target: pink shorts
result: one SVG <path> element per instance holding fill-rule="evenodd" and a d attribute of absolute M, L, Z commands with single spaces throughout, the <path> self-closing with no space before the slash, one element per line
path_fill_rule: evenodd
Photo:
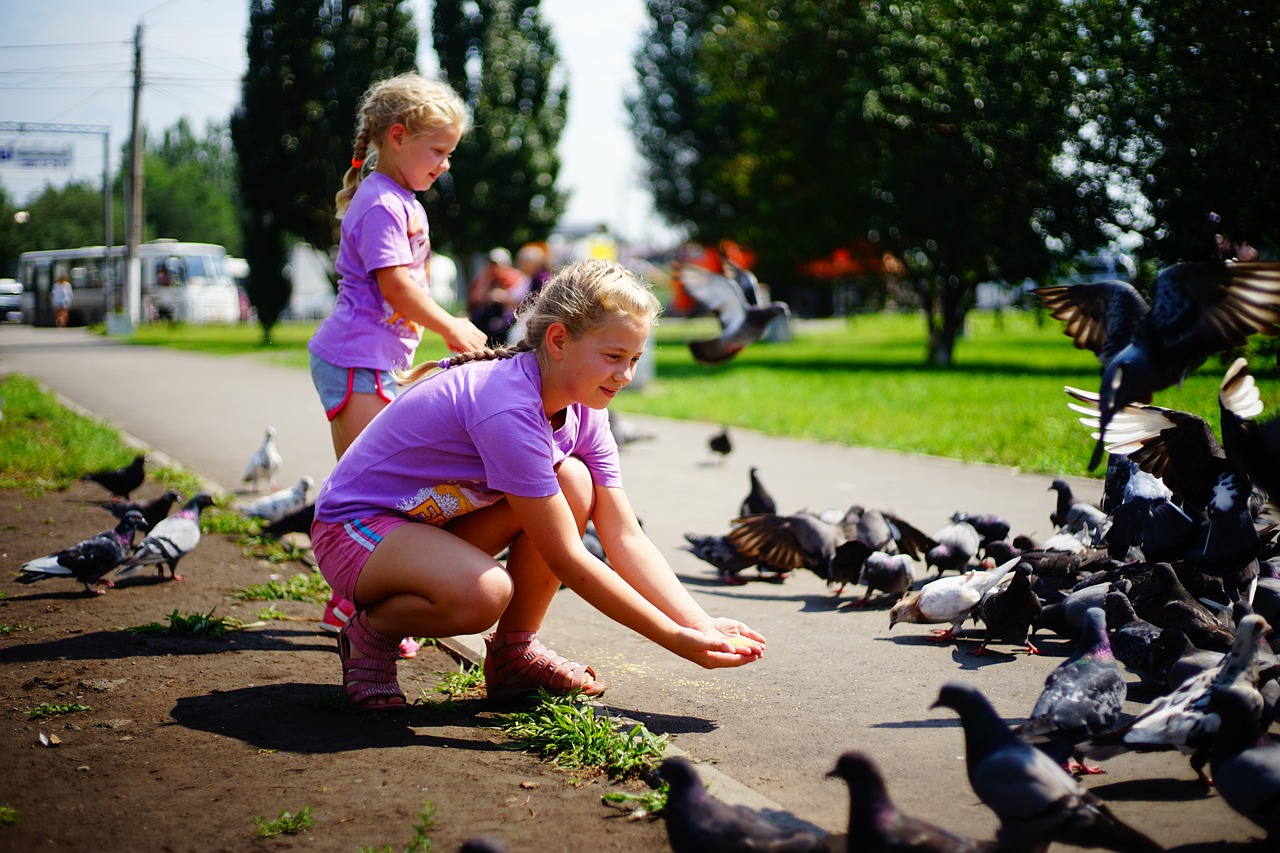
<path fill-rule="evenodd" d="M 356 603 L 354 589 L 364 565 L 375 548 L 387 533 L 403 524 L 414 523 L 402 515 L 381 515 L 368 518 L 342 522 L 314 521 L 311 530 L 312 548 L 322 574 L 336 595 Z"/>

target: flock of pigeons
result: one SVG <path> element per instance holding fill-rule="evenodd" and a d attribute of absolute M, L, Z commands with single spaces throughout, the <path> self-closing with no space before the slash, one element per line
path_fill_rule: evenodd
<path fill-rule="evenodd" d="M 1000 819 L 995 842 L 968 839 L 900 813 L 890 801 L 878 770 L 865 754 L 847 753 L 832 772 L 851 787 L 848 837 L 826 838 L 779 826 L 746 809 L 712 801 L 685 760 L 671 758 L 661 770 L 672 790 L 666 820 L 673 850 L 1045 850 L 1053 841 L 1120 851 L 1160 850 L 1160 846 L 1119 819 L 1074 777 L 1103 771 L 1094 764 L 1125 752 L 1178 751 L 1188 756 L 1198 783 L 1215 786 L 1223 802 L 1264 830 L 1272 850 L 1280 841 L 1280 743 L 1267 734 L 1280 712 L 1280 566 L 1280 526 L 1268 519 L 1267 508 L 1280 506 L 1280 417 L 1260 421 L 1264 406 L 1243 358 L 1230 364 L 1219 387 L 1220 434 L 1197 415 L 1150 405 L 1153 395 L 1181 381 L 1211 357 L 1242 346 L 1249 334 L 1280 334 L 1280 263 L 1181 263 L 1159 273 L 1151 306 L 1129 285 L 1117 282 L 1043 288 L 1037 293 L 1079 347 L 1095 351 L 1103 368 L 1099 393 L 1067 387 L 1071 407 L 1096 440 L 1091 468 L 1108 459 L 1101 505 L 1077 501 L 1067 480 L 1054 480 L 1053 535 L 1043 543 L 1018 535 L 998 516 L 960 512 L 930 536 L 892 512 L 855 505 L 844 512 L 780 514 L 753 467 L 748 493 L 727 535 L 686 534 L 686 549 L 713 566 L 725 584 L 743 584 L 746 568 L 780 581 L 797 568 L 814 572 L 839 594 L 850 583 L 866 588 L 856 607 L 888 600 L 891 623 L 937 623 L 936 640 L 949 641 L 969 621 L 983 625 L 979 655 L 993 642 L 1009 640 L 1038 655 L 1032 636 L 1043 630 L 1074 641 L 1074 651 L 1049 676 L 1022 726 L 1009 727 L 978 689 L 956 682 L 941 687 L 936 704 L 957 711 L 964 728 L 968 776 L 975 793 Z M 1128 672 L 1157 697 L 1135 714 L 1124 714 Z"/>
<path fill-rule="evenodd" d="M 145 481 L 145 454 L 139 453 L 128 466 L 86 474 L 82 479 L 97 483 L 111 493 L 112 500 L 101 505 L 117 518 L 116 526 L 53 553 L 23 563 L 15 581 L 26 584 L 54 578 L 70 579 L 82 584 L 86 594 L 104 594 L 96 585 L 114 588 L 114 580 L 132 576 L 149 566 L 155 566 L 162 580 L 167 567 L 170 580 L 185 580 L 176 570 L 180 560 L 197 547 L 201 539 L 200 520 L 202 511 L 215 503 L 208 492 L 200 492 L 172 511 L 183 499 L 177 491 L 170 489 L 148 500 L 134 501 L 129 498 Z M 312 477 L 303 477 L 292 488 L 275 490 L 237 507 L 242 514 L 264 520 L 263 533 L 278 538 L 288 532 L 309 532 L 315 505 L 307 499 L 314 484 Z M 268 426 L 263 443 L 250 458 L 243 478 L 256 492 L 264 479 L 274 490 L 282 459 L 275 442 L 276 429 Z M 139 530 L 146 534 L 135 544 L 134 540 Z"/>

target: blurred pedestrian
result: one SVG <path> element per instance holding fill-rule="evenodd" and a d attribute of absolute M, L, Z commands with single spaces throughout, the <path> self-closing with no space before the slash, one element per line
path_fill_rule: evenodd
<path fill-rule="evenodd" d="M 60 327 L 67 327 L 69 320 L 69 313 L 73 295 L 70 280 L 64 272 L 58 279 L 51 289 L 51 301 L 55 316 L 55 326 Z"/>

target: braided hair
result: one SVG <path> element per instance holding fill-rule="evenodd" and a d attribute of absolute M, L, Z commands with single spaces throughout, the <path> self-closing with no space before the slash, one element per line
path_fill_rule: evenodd
<path fill-rule="evenodd" d="M 376 166 L 379 146 L 393 125 L 402 124 L 414 134 L 446 127 L 457 127 L 462 134 L 470 127 L 471 117 L 465 102 L 445 83 L 410 73 L 400 75 L 375 83 L 365 92 L 358 110 L 351 165 L 344 175 L 342 187 L 335 196 L 335 213 L 339 220 L 344 215 L 363 177 Z"/>
<path fill-rule="evenodd" d="M 626 267 L 614 262 L 597 259 L 589 259 L 571 263 L 559 269 L 536 296 L 521 306 L 517 314 L 525 329 L 522 339 L 511 345 L 453 354 L 436 362 L 425 362 L 407 371 L 394 374 L 399 384 L 410 384 L 438 369 L 442 370 L 477 361 L 511 358 L 522 352 L 539 351 L 544 344 L 547 329 L 555 322 L 562 323 L 572 338 L 578 339 L 612 319 L 625 318 L 654 324 L 661 311 L 661 305 L 646 281 Z"/>

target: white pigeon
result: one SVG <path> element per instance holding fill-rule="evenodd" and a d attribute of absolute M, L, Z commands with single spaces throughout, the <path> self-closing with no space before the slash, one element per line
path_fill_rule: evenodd
<path fill-rule="evenodd" d="M 1016 557 L 990 571 L 972 570 L 960 575 L 940 578 L 924 585 L 916 595 L 898 602 L 890 609 L 890 629 L 899 622 L 926 623 L 951 622 L 951 628 L 933 631 L 938 642 L 952 638 L 965 620 L 986 594 L 997 586 L 1020 561 Z"/>
<path fill-rule="evenodd" d="M 201 492 L 186 503 L 182 509 L 160 521 L 137 546 L 131 555 L 124 560 L 117 575 L 120 579 L 135 573 L 145 566 L 156 566 L 162 578 L 167 564 L 173 580 L 184 580 L 183 576 L 176 575 L 176 566 L 180 559 L 196 547 L 201 539 L 200 514 L 204 508 L 214 503 L 209 493 Z"/>
<path fill-rule="evenodd" d="M 273 426 L 267 426 L 265 433 L 264 441 L 248 462 L 242 481 L 251 483 L 254 491 L 258 490 L 260 480 L 266 479 L 270 488 L 274 490 L 277 486 L 275 478 L 282 465 L 282 459 L 275 442 L 276 430 Z"/>
<path fill-rule="evenodd" d="M 307 503 L 310 491 L 314 486 L 314 480 L 309 476 L 304 476 L 293 487 L 282 489 L 260 497 L 248 503 L 241 505 L 240 510 L 246 516 L 261 518 L 268 523 L 279 521 L 291 512 L 298 510 Z"/>

